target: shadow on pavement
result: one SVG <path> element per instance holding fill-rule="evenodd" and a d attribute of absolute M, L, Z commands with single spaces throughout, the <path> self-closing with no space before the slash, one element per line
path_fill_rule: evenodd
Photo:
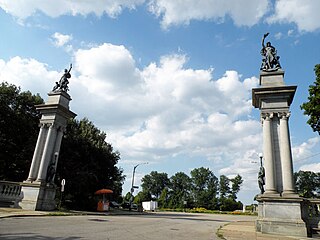
<path fill-rule="evenodd" d="M 74 240 L 81 239 L 81 237 L 72 236 L 66 237 L 53 237 L 41 235 L 33 233 L 20 233 L 14 234 L 14 233 L 12 234 L 0 234 L 0 239 L 7 240 L 32 240 L 30 239 L 35 240 Z"/>

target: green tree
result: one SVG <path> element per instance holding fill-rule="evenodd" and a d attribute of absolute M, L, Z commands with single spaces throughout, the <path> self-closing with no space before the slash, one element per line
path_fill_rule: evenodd
<path fill-rule="evenodd" d="M 230 187 L 230 179 L 224 175 L 221 175 L 220 178 L 219 185 L 220 199 L 224 199 L 228 197 L 231 192 Z"/>
<path fill-rule="evenodd" d="M 215 209 L 217 206 L 218 181 L 217 177 L 214 175 L 212 171 L 211 172 L 209 168 L 200 167 L 202 168 L 197 168 L 192 170 L 191 172 L 192 186 L 192 190 L 194 199 L 194 203 L 196 207 L 203 207 L 209 209 Z"/>
<path fill-rule="evenodd" d="M 318 132 L 319 135 L 320 133 L 320 64 L 316 64 L 314 69 L 316 77 L 314 84 L 309 86 L 309 93 L 308 102 L 303 103 L 300 107 L 304 110 L 304 114 L 309 116 L 307 123 L 310 125 L 314 132 Z"/>
<path fill-rule="evenodd" d="M 171 208 L 168 203 L 169 194 L 168 193 L 168 188 L 164 188 L 162 191 L 160 196 L 158 200 L 158 206 L 161 208 L 169 207 Z"/>
<path fill-rule="evenodd" d="M 134 203 L 136 204 L 140 204 L 145 201 L 149 201 L 151 200 L 151 196 L 149 192 L 144 191 L 140 191 L 135 197 L 134 199 Z M 129 197 L 128 202 L 130 198 L 131 197 Z"/>
<path fill-rule="evenodd" d="M 317 197 L 317 196 L 320 192 L 320 174 L 318 173 L 313 172 L 309 171 L 300 171 L 295 173 L 294 172 L 295 184 L 297 193 L 302 197 L 308 198 Z"/>
<path fill-rule="evenodd" d="M 237 197 L 237 194 L 240 190 L 241 185 L 243 181 L 242 177 L 238 174 L 237 176 L 231 179 L 224 175 L 221 175 L 220 178 L 219 186 L 220 198 L 219 197 L 220 210 L 225 211 L 233 211 L 238 209 L 242 209 L 243 204 L 239 201 L 236 201 Z M 230 189 L 230 185 L 231 183 L 231 187 Z"/>
<path fill-rule="evenodd" d="M 68 123 L 67 130 L 61 145 L 61 149 L 59 159 L 56 179 L 58 184 L 61 179 L 66 179 L 66 197 L 73 201 L 73 206 L 78 209 L 90 209 L 95 208 L 94 192 L 99 189 L 104 188 L 112 189 L 115 200 L 121 196 L 123 180 L 124 182 L 123 170 L 117 167 L 116 165 L 120 159 L 120 155 L 119 152 L 113 150 L 113 146 L 105 141 L 106 135 L 97 128 L 87 119 L 83 119 L 79 121 L 73 119 Z"/>
<path fill-rule="evenodd" d="M 0 84 L 0 167 L 0 180 L 17 181 L 22 181 L 27 178 L 39 130 L 38 123 L 39 125 L 40 114 L 36 110 L 34 105 L 43 104 L 43 99 L 38 95 L 33 95 L 30 91 L 21 92 L 20 88 L 4 82 Z"/>
<path fill-rule="evenodd" d="M 178 172 L 170 178 L 170 192 L 169 196 L 170 208 L 181 208 L 185 207 L 184 204 L 184 200 L 188 203 L 192 202 L 191 193 L 192 186 L 191 182 L 191 178 L 186 174 L 182 172 Z"/>
<path fill-rule="evenodd" d="M 242 177 L 238 174 L 237 176 L 230 180 L 232 185 L 231 188 L 230 198 L 235 201 L 237 198 L 237 194 L 240 190 L 241 185 L 243 182 L 243 181 Z"/>
<path fill-rule="evenodd" d="M 143 191 L 148 192 L 149 192 L 151 196 L 152 196 L 156 199 L 158 199 L 161 193 L 164 188 L 168 187 L 169 183 L 169 179 L 167 173 L 159 173 L 156 171 L 152 171 L 151 173 L 144 176 L 141 181 L 143 183 L 141 184 Z"/>

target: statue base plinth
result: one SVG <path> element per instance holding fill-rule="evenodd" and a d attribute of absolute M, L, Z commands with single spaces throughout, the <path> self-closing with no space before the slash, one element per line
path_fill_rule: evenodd
<path fill-rule="evenodd" d="M 35 182 L 29 183 L 31 182 L 23 182 L 22 185 L 22 200 L 19 205 L 22 209 L 29 210 L 52 210 L 56 209 L 55 195 L 56 191 L 56 186 L 52 184 L 41 183 Z"/>
<path fill-rule="evenodd" d="M 258 195 L 256 200 L 259 202 L 258 209 L 258 218 L 256 221 L 256 231 L 263 233 L 276 234 L 291 236 L 306 237 L 308 236 L 307 225 L 305 221 L 306 217 L 302 209 L 302 205 L 303 199 L 296 195 L 291 195 L 286 197 L 276 196 L 269 196 L 264 194 L 262 195 Z"/>

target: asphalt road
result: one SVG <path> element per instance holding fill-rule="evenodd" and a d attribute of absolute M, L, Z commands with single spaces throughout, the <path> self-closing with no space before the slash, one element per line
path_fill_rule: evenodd
<path fill-rule="evenodd" d="M 44 239 L 53 240 L 75 240 L 79 239 L 112 240 L 186 240 L 195 240 L 220 239 L 216 236 L 216 232 L 219 227 L 229 222 L 243 220 L 253 220 L 255 217 L 211 214 L 196 214 L 174 213 L 154 213 L 156 214 L 133 215 L 118 215 L 112 216 L 108 215 L 84 216 L 67 216 L 17 217 L 0 219 L 0 239 L 5 239 L 10 240 L 17 239 L 22 240 L 27 239 L 40 240 Z"/>

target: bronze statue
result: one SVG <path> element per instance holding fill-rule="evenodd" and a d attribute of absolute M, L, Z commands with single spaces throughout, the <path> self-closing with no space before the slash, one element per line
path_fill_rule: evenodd
<path fill-rule="evenodd" d="M 265 191 L 264 189 L 265 181 L 265 170 L 262 164 L 262 158 L 264 157 L 260 156 L 260 169 L 258 175 L 258 183 L 260 190 L 260 191 L 262 195 Z"/>
<path fill-rule="evenodd" d="M 270 42 L 267 42 L 265 46 L 264 42 L 265 38 L 269 35 L 269 33 L 265 33 L 262 40 L 262 45 L 261 54 L 263 57 L 261 66 L 260 70 L 265 71 L 276 71 L 280 69 L 281 69 L 279 58 L 281 57 L 277 56 L 277 50 L 272 46 Z"/>
<path fill-rule="evenodd" d="M 52 91 L 63 91 L 67 92 L 69 90 L 68 86 L 69 82 L 68 79 L 72 77 L 71 76 L 70 72 L 72 68 L 72 64 L 70 64 L 70 66 L 69 70 L 65 69 L 65 72 L 58 83 L 57 81 L 56 84 L 53 89 Z"/>

